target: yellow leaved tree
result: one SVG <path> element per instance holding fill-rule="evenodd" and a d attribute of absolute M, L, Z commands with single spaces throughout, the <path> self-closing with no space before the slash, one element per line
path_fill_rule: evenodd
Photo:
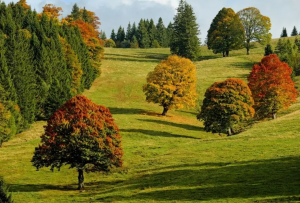
<path fill-rule="evenodd" d="M 163 111 L 162 115 L 166 115 L 168 110 L 173 108 L 178 109 L 185 107 L 191 107 L 195 106 L 195 102 L 197 97 L 196 88 L 196 68 L 194 64 L 188 59 L 180 57 L 176 55 L 171 55 L 167 60 L 163 60 L 155 67 L 154 71 L 150 72 L 147 78 L 147 84 L 143 85 L 143 90 L 146 96 L 146 101 L 155 103 L 159 103 L 163 107 Z"/>

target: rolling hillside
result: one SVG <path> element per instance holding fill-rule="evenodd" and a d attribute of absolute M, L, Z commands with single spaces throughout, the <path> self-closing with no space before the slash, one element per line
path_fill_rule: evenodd
<path fill-rule="evenodd" d="M 202 123 L 196 119 L 197 109 L 171 110 L 166 118 L 161 116 L 162 108 L 155 104 L 147 103 L 141 87 L 146 81 L 146 76 L 159 62 L 170 54 L 169 49 L 105 49 L 105 60 L 101 63 L 102 75 L 94 83 L 90 90 L 83 93 L 95 103 L 104 105 L 110 109 L 123 137 L 124 159 L 124 168 L 108 174 L 98 173 L 85 174 L 86 191 L 82 192 L 77 191 L 77 171 L 64 166 L 61 171 L 51 172 L 48 168 L 36 171 L 30 162 L 34 149 L 39 143 L 45 122 L 36 122 L 30 130 L 16 136 L 0 149 L 0 174 L 10 186 L 15 202 L 200 202 L 254 202 L 295 201 L 300 200 L 300 178 L 299 174 L 300 162 L 300 152 L 299 148 L 300 138 L 300 103 L 295 103 L 288 111 L 281 112 L 277 120 L 269 120 L 256 124 L 250 129 L 238 135 L 230 137 L 205 132 Z M 219 55 L 215 55 L 205 47 L 202 47 L 202 57 L 200 61 L 196 62 L 198 83 L 199 103 L 203 100 L 205 90 L 216 81 L 220 81 L 233 77 L 246 80 L 253 64 L 260 61 L 264 53 L 264 47 L 256 44 L 250 55 L 245 55 L 246 50 L 232 51 L 229 58 L 224 58 Z M 295 78 L 298 85 L 300 78 Z M 273 40 L 273 48 L 277 40 Z"/>

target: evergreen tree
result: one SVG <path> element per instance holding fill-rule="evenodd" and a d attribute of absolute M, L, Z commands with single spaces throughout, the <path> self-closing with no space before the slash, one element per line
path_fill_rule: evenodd
<path fill-rule="evenodd" d="M 133 40 L 132 39 L 132 33 L 131 32 L 132 30 L 130 22 L 129 23 L 127 27 L 126 35 L 125 39 L 129 41 Z"/>
<path fill-rule="evenodd" d="M 79 19 L 81 14 L 80 15 L 80 10 L 76 3 L 75 3 L 72 9 L 71 16 L 74 20 L 78 20 Z"/>
<path fill-rule="evenodd" d="M 292 31 L 291 36 L 297 36 L 298 34 L 297 28 L 294 26 Z"/>
<path fill-rule="evenodd" d="M 141 48 L 149 48 L 150 44 L 150 42 L 146 26 L 145 27 L 144 21 L 145 20 L 141 19 L 138 26 L 137 31 L 137 37 L 140 49 Z"/>
<path fill-rule="evenodd" d="M 114 29 L 113 29 L 111 33 L 110 39 L 111 38 L 115 43 L 117 41 L 116 36 Z"/>
<path fill-rule="evenodd" d="M 266 44 L 268 45 L 265 47 L 265 52 L 264 56 L 269 56 L 267 55 L 273 54 L 272 46 L 270 44 Z"/>
<path fill-rule="evenodd" d="M 284 37 L 288 37 L 286 28 L 284 27 L 283 29 L 280 37 L 283 38 Z"/>
<path fill-rule="evenodd" d="M 166 28 L 167 38 L 167 39 L 166 43 L 169 48 L 170 46 L 170 45 L 173 33 L 173 24 L 171 22 L 167 25 L 169 26 Z"/>
<path fill-rule="evenodd" d="M 179 6 L 177 9 L 177 13 L 174 18 L 173 31 L 170 46 L 172 54 L 176 54 L 183 57 L 188 58 L 192 60 L 196 60 L 200 55 L 200 41 L 198 37 L 199 33 L 199 27 L 196 22 L 196 18 L 193 12 L 193 8 L 184 0 L 180 0 Z"/>
<path fill-rule="evenodd" d="M 101 31 L 101 38 L 103 41 L 107 39 L 106 34 L 104 31 Z"/>
<path fill-rule="evenodd" d="M 135 35 L 134 34 L 131 44 L 130 42 L 130 47 L 133 48 L 138 48 L 139 46 L 138 41 Z"/>
<path fill-rule="evenodd" d="M 82 19 L 84 22 L 91 23 L 91 20 L 89 15 L 88 14 L 87 9 L 86 11 L 85 6 L 82 13 Z"/>
<path fill-rule="evenodd" d="M 161 47 L 168 47 L 167 40 L 167 31 L 165 26 L 164 26 L 162 18 L 160 17 L 156 26 L 156 31 L 157 29 L 156 35 L 156 39 Z"/>
<path fill-rule="evenodd" d="M 116 43 L 120 43 L 124 41 L 125 39 L 125 32 L 123 27 L 122 29 L 121 25 L 118 30 L 118 31 L 116 39 Z"/>
<path fill-rule="evenodd" d="M 131 29 L 131 40 L 133 43 L 133 37 L 135 36 L 137 39 L 137 30 L 136 23 L 134 22 Z"/>
<path fill-rule="evenodd" d="M 150 42 L 150 47 L 153 48 L 154 48 L 154 41 L 156 38 L 156 29 L 153 19 L 151 19 L 149 25 L 148 30 L 148 34 Z"/>

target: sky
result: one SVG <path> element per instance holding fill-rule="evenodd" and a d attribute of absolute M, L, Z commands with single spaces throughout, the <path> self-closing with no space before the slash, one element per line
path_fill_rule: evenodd
<path fill-rule="evenodd" d="M 101 23 L 100 30 L 103 30 L 109 39 L 112 29 L 118 30 L 119 26 L 125 27 L 125 32 L 129 22 L 138 24 L 141 18 L 148 19 L 153 19 L 156 24 L 160 16 L 166 26 L 172 21 L 179 3 L 179 0 L 27 0 L 27 3 L 38 12 L 42 12 L 42 8 L 46 3 L 51 3 L 58 7 L 62 7 L 64 16 L 70 14 L 72 7 L 76 2 L 79 7 L 86 7 L 86 9 L 95 12 L 97 16 L 99 16 Z M 273 38 L 279 38 L 283 28 L 286 27 L 289 35 L 295 25 L 300 33 L 300 0 L 186 0 L 193 7 L 200 29 L 201 34 L 200 37 L 202 43 L 205 40 L 208 30 L 213 19 L 223 7 L 231 8 L 236 12 L 248 7 L 255 7 L 259 9 L 262 15 L 268 16 L 271 20 L 272 26 L 271 31 Z M 7 3 L 12 2 L 16 2 L 19 0 L 1 0 Z"/>

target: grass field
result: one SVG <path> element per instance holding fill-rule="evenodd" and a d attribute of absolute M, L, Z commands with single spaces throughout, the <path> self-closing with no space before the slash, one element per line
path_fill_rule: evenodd
<path fill-rule="evenodd" d="M 142 90 L 142 86 L 146 80 L 147 73 L 153 70 L 157 63 L 166 58 L 170 54 L 168 49 L 105 49 L 106 56 L 102 66 L 102 75 L 94 83 L 91 89 L 83 94 L 96 103 L 104 105 L 109 108 L 123 136 L 124 160 L 124 168 L 107 174 L 99 173 L 85 174 L 86 191 L 82 192 L 77 191 L 77 171 L 64 166 L 61 171 L 51 172 L 47 167 L 37 172 L 30 162 L 34 149 L 38 145 L 43 129 L 44 122 L 36 122 L 30 130 L 18 135 L 3 146 L 0 150 L 0 174 L 10 186 L 15 202 L 168 202 L 287 202 L 300 201 L 300 152 L 299 148 L 300 138 L 300 102 L 296 103 L 289 110 L 281 112 L 278 119 L 257 123 L 250 129 L 238 135 L 230 137 L 204 132 L 202 123 L 196 119 L 197 109 L 170 110 L 167 117 L 161 117 L 162 108 L 155 104 L 146 102 Z M 246 80 L 253 64 L 260 61 L 263 56 L 264 50 L 262 46 L 256 45 L 249 56 L 245 55 L 246 50 L 233 51 L 230 58 L 223 58 L 202 47 L 202 59 L 196 63 L 198 83 L 199 102 L 202 101 L 205 90 L 216 81 L 221 81 L 231 77 L 239 78 Z"/>

